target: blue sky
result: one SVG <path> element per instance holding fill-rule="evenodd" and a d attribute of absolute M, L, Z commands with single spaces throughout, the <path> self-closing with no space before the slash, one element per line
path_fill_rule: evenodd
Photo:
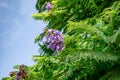
<path fill-rule="evenodd" d="M 42 28 L 43 28 L 47 25 L 41 21 L 36 21 L 30 16 L 34 13 L 38 13 L 37 12 L 35 8 L 36 0 L 0 0 L 0 79 L 5 76 L 8 76 L 10 71 L 14 70 L 13 67 L 13 66 L 17 64 L 21 64 L 32 65 L 33 63 L 32 59 L 31 58 L 32 55 L 37 55 L 39 54 L 38 50 L 39 46 L 38 48 L 37 44 L 34 44 L 34 39 L 38 34 L 42 32 Z"/>

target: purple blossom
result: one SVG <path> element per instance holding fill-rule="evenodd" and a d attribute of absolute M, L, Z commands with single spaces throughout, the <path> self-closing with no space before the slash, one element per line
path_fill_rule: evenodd
<path fill-rule="evenodd" d="M 19 80 L 19 78 L 15 78 L 14 80 Z"/>
<path fill-rule="evenodd" d="M 16 74 L 16 78 L 13 80 L 20 80 L 22 77 L 22 72 L 20 71 L 19 70 Z"/>
<path fill-rule="evenodd" d="M 47 34 L 45 43 L 47 46 L 47 48 L 51 49 L 55 52 L 53 53 L 56 53 L 61 50 L 62 50 L 63 46 L 63 38 L 61 33 L 57 30 L 48 29 L 48 34 Z"/>
<path fill-rule="evenodd" d="M 16 76 L 19 77 L 21 77 L 22 73 L 20 70 L 19 72 L 17 72 Z"/>
<path fill-rule="evenodd" d="M 53 33 L 56 35 L 61 35 L 59 31 L 58 30 L 54 30 Z"/>
<path fill-rule="evenodd" d="M 52 4 L 49 2 L 48 1 L 45 7 L 48 11 L 49 10 L 52 8 Z"/>
<path fill-rule="evenodd" d="M 20 71 L 15 75 L 20 76 L 21 76 L 21 72 Z"/>
<path fill-rule="evenodd" d="M 26 69 L 27 67 L 27 66 L 23 64 L 18 66 L 19 68 L 18 67 L 19 71 L 12 71 L 9 73 L 10 77 L 14 77 L 13 76 L 15 77 L 14 80 L 21 80 L 22 78 L 26 80 L 28 80 L 28 75 L 27 75 L 29 72 L 30 71 Z"/>

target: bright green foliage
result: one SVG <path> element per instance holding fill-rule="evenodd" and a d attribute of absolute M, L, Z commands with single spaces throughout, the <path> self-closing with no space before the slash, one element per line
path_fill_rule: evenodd
<path fill-rule="evenodd" d="M 50 28 L 59 30 L 63 32 L 64 44 L 64 48 L 60 52 L 55 55 L 53 55 L 53 51 L 50 51 L 52 50 L 46 48 L 46 46 L 41 42 L 43 41 L 46 34 L 45 32 L 41 33 L 40 35 L 36 37 L 35 42 L 39 44 L 40 48 L 40 52 L 41 52 L 39 56 L 33 56 L 33 60 L 36 61 L 34 65 L 30 67 L 29 80 L 120 80 L 120 68 L 119 70 L 120 64 L 120 12 L 120 1 L 118 0 L 37 0 L 36 8 L 39 12 L 37 14 L 33 14 L 33 18 L 39 20 L 43 20 L 43 21 L 48 23 L 47 28 Z M 45 9 L 45 6 L 47 2 L 51 2 L 53 6 L 53 8 L 49 11 Z"/>
<path fill-rule="evenodd" d="M 42 0 L 38 0 L 38 2 L 36 6 L 40 13 L 36 14 L 32 14 L 35 19 L 42 20 L 48 23 L 47 27 L 50 28 L 61 30 L 63 31 L 64 41 L 64 49 L 56 55 L 54 56 L 42 56 L 34 57 L 34 58 L 38 63 L 36 68 L 40 67 L 40 73 L 44 73 L 39 75 L 41 80 L 93 80 L 97 80 L 101 78 L 101 80 L 108 80 L 106 79 L 115 80 L 120 79 L 119 70 L 118 72 L 115 71 L 118 66 L 119 66 L 119 61 L 120 57 L 119 53 L 120 47 L 119 42 L 120 44 L 120 2 L 116 0 L 105 0 L 107 1 L 99 0 L 71 0 L 73 1 L 65 0 L 51 0 L 51 4 L 52 3 L 54 7 L 49 11 L 44 10 L 42 9 L 45 4 L 46 1 L 44 1 L 43 4 L 38 3 L 43 1 Z M 38 40 L 36 38 L 35 42 L 36 42 L 41 43 L 37 42 L 45 36 L 41 34 L 38 36 Z M 46 54 L 46 49 L 43 49 L 43 54 Z M 112 74 L 114 70 L 116 74 Z M 42 6 L 42 8 L 39 7 Z M 48 51 L 47 54 L 49 53 Z M 118 76 L 116 77 L 113 76 Z"/>
<path fill-rule="evenodd" d="M 86 78 L 89 80 L 89 79 L 94 80 L 95 80 L 101 75 L 103 74 L 100 74 L 100 71 L 103 70 L 107 71 L 112 68 L 111 66 L 115 65 L 119 59 L 119 56 L 114 54 L 106 53 L 103 52 L 99 53 L 101 52 L 84 51 L 77 51 L 74 53 L 69 54 L 69 52 L 67 52 L 67 57 L 66 54 L 61 53 L 56 56 L 52 57 L 54 56 L 46 57 L 35 57 L 35 60 L 39 61 L 38 62 L 38 63 L 35 67 L 34 65 L 35 70 L 38 69 L 38 71 L 36 71 L 39 75 L 37 76 L 40 76 L 40 80 L 60 80 L 58 79 L 63 80 L 76 80 L 74 79 L 80 80 L 78 79 L 84 80 Z M 92 76 L 97 76 L 96 78 Z M 107 66 L 109 67 L 106 67 Z"/>

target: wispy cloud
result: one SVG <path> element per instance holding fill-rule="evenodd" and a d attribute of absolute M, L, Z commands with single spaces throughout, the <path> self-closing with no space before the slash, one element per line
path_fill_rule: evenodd
<path fill-rule="evenodd" d="M 33 5 L 31 7 L 31 3 L 34 4 L 37 2 L 34 0 L 22 0 L 21 3 L 20 9 L 20 13 L 23 15 L 27 15 L 26 14 L 28 15 L 28 13 L 31 14 L 31 12 L 35 12 L 35 7 L 32 7 L 36 5 Z M 27 6 L 26 7 L 26 5 L 27 5 Z M 29 14 L 29 16 L 30 16 L 30 15 Z"/>
<path fill-rule="evenodd" d="M 7 2 L 0 2 L 0 8 L 9 8 L 9 7 Z"/>
<path fill-rule="evenodd" d="M 14 7 L 15 8 L 13 4 L 11 3 L 12 4 L 8 3 L 11 1 L 4 0 L 0 0 L 0 10 L 4 10 L 13 11 Z M 16 2 L 15 5 L 17 2 L 16 0 Z"/>
<path fill-rule="evenodd" d="M 0 24 L 3 23 L 1 24 L 5 24 L 11 20 L 10 18 L 11 17 L 7 15 L 10 14 L 11 11 L 13 10 L 14 6 L 9 4 L 9 2 L 5 0 L 6 1 L 2 0 L 3 1 L 0 0 Z"/>

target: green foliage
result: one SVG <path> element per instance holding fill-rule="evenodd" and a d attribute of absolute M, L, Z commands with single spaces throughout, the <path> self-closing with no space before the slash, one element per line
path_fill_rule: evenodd
<path fill-rule="evenodd" d="M 43 12 L 36 14 L 33 14 L 33 17 L 36 19 L 40 19 L 44 21 L 49 21 L 49 24 L 46 26 L 49 28 L 57 29 L 61 30 L 61 28 L 65 28 L 67 23 L 69 20 L 72 21 L 77 21 L 85 19 L 89 17 L 92 17 L 99 13 L 105 8 L 109 6 L 115 1 L 117 0 L 105 0 L 107 1 L 99 0 L 96 1 L 92 0 L 71 0 L 73 1 L 66 0 L 38 0 L 38 2 L 36 6 L 37 6 L 37 10 L 39 10 L 39 13 L 40 11 L 42 6 L 45 6 L 45 3 L 48 1 L 50 1 L 54 6 L 54 8 L 53 8 L 49 11 L 48 12 L 44 10 Z"/>
<path fill-rule="evenodd" d="M 67 0 L 52 0 L 51 3 L 55 6 L 49 11 L 44 11 L 37 14 L 33 14 L 34 19 L 42 20 L 48 23 L 47 27 L 50 28 L 61 30 L 63 31 L 64 41 L 64 49 L 55 56 L 45 56 L 47 57 L 41 59 L 41 56 L 35 57 L 36 61 L 41 69 L 40 71 L 44 74 L 42 74 L 40 79 L 48 80 L 94 80 L 99 79 L 106 80 L 103 75 L 111 75 L 107 73 L 117 68 L 117 65 L 119 65 L 119 61 L 120 57 L 119 53 L 120 47 L 119 42 L 120 44 L 120 37 L 119 39 L 120 33 L 120 29 L 119 31 L 120 26 L 119 21 L 120 17 L 119 12 L 120 6 L 120 2 L 116 0 L 109 0 L 105 1 L 99 0 L 75 0 L 71 1 Z M 43 50 L 43 54 L 46 54 L 46 50 Z M 107 79 L 113 80 L 112 79 L 112 78 L 107 77 Z M 114 78 L 114 73 L 113 76 L 114 80 L 117 80 L 117 78 Z M 116 76 L 120 76 L 119 74 Z"/>
<path fill-rule="evenodd" d="M 38 63 L 36 67 L 35 66 L 33 67 L 38 69 L 39 73 L 43 73 L 38 75 L 39 77 L 40 75 L 40 79 L 47 80 L 47 79 L 52 80 L 67 80 L 71 79 L 73 80 L 77 79 L 77 80 L 85 78 L 85 77 L 92 80 L 96 80 L 97 79 L 93 79 L 96 77 L 93 78 L 92 76 L 92 79 L 90 75 L 95 74 L 99 74 L 99 71 L 104 70 L 106 71 L 112 68 L 113 65 L 117 64 L 120 57 L 118 56 L 120 55 L 108 53 L 102 52 L 83 51 L 77 51 L 74 53 L 67 52 L 68 55 L 66 56 L 65 57 L 66 53 L 64 50 L 62 52 L 55 56 L 51 56 L 47 57 L 48 56 L 44 57 L 46 56 L 35 57 L 35 59 L 36 59 Z M 107 66 L 109 67 L 106 67 Z"/>
<path fill-rule="evenodd" d="M 106 74 L 101 78 L 99 79 L 102 80 L 119 80 L 120 78 L 120 74 L 119 76 L 120 72 L 120 69 L 118 68 L 116 69 L 115 69 L 111 71 Z"/>
<path fill-rule="evenodd" d="M 1 80 L 14 80 L 14 78 L 13 77 L 9 78 L 11 77 L 6 77 Z"/>

